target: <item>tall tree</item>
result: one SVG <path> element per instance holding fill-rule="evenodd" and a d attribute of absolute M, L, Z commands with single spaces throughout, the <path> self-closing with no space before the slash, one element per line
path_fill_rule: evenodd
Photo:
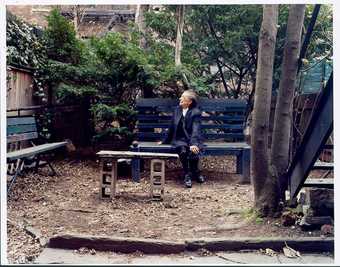
<path fill-rule="evenodd" d="M 140 48 L 145 50 L 147 49 L 147 45 L 146 36 L 147 30 L 145 20 L 145 14 L 149 11 L 150 7 L 150 5 L 137 5 L 136 13 L 135 18 L 135 23 L 137 26 L 141 34 L 141 36 L 139 44 Z M 141 87 L 142 92 L 142 96 L 145 98 L 150 98 L 154 97 L 153 88 L 152 86 L 148 85 L 147 85 L 143 83 Z"/>
<path fill-rule="evenodd" d="M 144 49 L 146 48 L 146 40 L 145 36 L 146 30 L 145 18 L 144 14 L 149 11 L 150 5 L 137 5 L 136 13 L 135 18 L 135 22 L 138 27 L 139 30 L 142 34 L 142 36 L 140 40 L 140 47 Z"/>
<path fill-rule="evenodd" d="M 253 181 L 255 196 L 255 207 L 263 216 L 272 215 L 278 205 L 278 194 L 276 181 L 271 178 L 269 167 L 268 143 L 269 123 L 269 119 L 272 89 L 273 70 L 275 46 L 276 41 L 278 14 L 278 5 L 263 5 L 263 17 L 260 31 L 258 51 L 258 57 L 256 79 L 256 84 L 254 106 L 252 135 L 251 142 L 252 146 L 251 159 L 251 163 L 253 174 Z"/>
<path fill-rule="evenodd" d="M 76 37 L 79 38 L 79 26 L 83 20 L 85 13 L 85 9 L 84 5 L 73 5 L 71 9 L 73 13 L 73 20 L 74 28 L 76 33 Z"/>
<path fill-rule="evenodd" d="M 286 38 L 283 56 L 282 69 L 282 75 L 280 81 L 278 95 L 276 103 L 273 133 L 271 151 L 271 163 L 280 181 L 280 191 L 282 198 L 286 185 L 284 175 L 287 169 L 289 162 L 289 148 L 291 133 L 293 106 L 293 100 L 296 82 L 298 64 L 301 42 L 301 36 L 305 11 L 305 5 L 291 5 L 288 18 Z"/>
<path fill-rule="evenodd" d="M 181 65 L 181 58 L 182 42 L 184 23 L 184 15 L 185 9 L 184 5 L 178 5 L 176 11 L 177 28 L 176 35 L 175 57 L 175 65 L 177 66 Z"/>

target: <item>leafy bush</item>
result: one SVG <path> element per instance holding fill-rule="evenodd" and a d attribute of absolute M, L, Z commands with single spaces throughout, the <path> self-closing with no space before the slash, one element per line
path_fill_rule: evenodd
<path fill-rule="evenodd" d="M 121 139 L 125 138 L 130 140 L 132 136 L 132 132 L 134 127 L 135 119 L 136 112 L 132 109 L 126 104 L 120 104 L 116 106 L 111 106 L 104 104 L 100 103 L 92 106 L 91 111 L 93 114 L 96 121 L 96 125 L 99 126 L 97 131 L 97 135 L 94 136 L 94 141 L 106 140 L 114 137 L 115 138 Z"/>
<path fill-rule="evenodd" d="M 60 83 L 56 91 L 56 95 L 59 101 L 65 104 L 78 104 L 83 102 L 84 101 L 94 98 L 94 97 L 98 91 L 96 88 L 89 86 L 77 86 Z"/>
<path fill-rule="evenodd" d="M 32 74 L 34 94 L 37 98 L 37 102 L 46 103 L 47 101 L 45 90 L 47 88 L 44 71 L 47 63 L 46 44 L 44 40 L 41 36 L 41 30 L 30 25 L 24 22 L 9 12 L 7 12 L 7 26 L 6 31 L 7 53 L 7 64 L 10 65 L 28 68 L 32 70 Z"/>
<path fill-rule="evenodd" d="M 47 17 L 48 25 L 47 29 L 44 32 L 44 37 L 46 40 L 47 47 L 47 51 L 49 58 L 63 62 L 76 64 L 79 63 L 80 56 L 82 51 L 82 46 L 80 41 L 76 37 L 76 33 L 73 24 L 63 17 L 57 9 L 53 9 Z"/>

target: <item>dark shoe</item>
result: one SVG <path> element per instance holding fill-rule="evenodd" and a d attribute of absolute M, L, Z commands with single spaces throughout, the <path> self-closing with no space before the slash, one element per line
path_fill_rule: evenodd
<path fill-rule="evenodd" d="M 205 177 L 204 176 L 200 174 L 200 175 L 197 176 L 196 179 L 198 183 L 204 183 L 205 181 Z"/>
<path fill-rule="evenodd" d="M 188 174 L 186 174 L 184 178 L 184 183 L 186 188 L 191 188 L 192 186 L 192 180 L 190 175 Z"/>
<path fill-rule="evenodd" d="M 204 183 L 205 181 L 205 177 L 199 172 L 195 172 L 193 176 L 195 180 L 199 183 Z"/>

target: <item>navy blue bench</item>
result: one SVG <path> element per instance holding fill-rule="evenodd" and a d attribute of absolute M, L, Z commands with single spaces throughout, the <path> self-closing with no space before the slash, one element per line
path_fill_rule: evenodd
<path fill-rule="evenodd" d="M 250 147 L 244 140 L 244 134 L 243 132 L 245 124 L 246 101 L 242 100 L 218 99 L 213 99 L 201 98 L 199 102 L 199 107 L 202 112 L 202 133 L 206 147 L 202 156 L 213 156 L 234 155 L 237 157 L 236 168 L 236 173 L 242 174 L 241 183 L 250 183 Z M 172 99 L 161 99 L 157 98 L 145 99 L 142 98 L 137 100 L 136 107 L 138 113 L 137 118 L 136 131 L 137 139 L 131 147 L 131 151 L 167 153 L 175 153 L 170 145 L 164 144 L 158 146 L 157 141 L 163 140 L 169 127 L 170 122 L 174 109 L 178 104 L 178 100 Z M 140 177 L 140 160 L 132 160 L 132 175 L 134 181 L 139 181 Z"/>

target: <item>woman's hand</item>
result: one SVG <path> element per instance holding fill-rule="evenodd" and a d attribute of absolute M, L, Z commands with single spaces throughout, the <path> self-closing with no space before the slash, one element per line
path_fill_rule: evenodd
<path fill-rule="evenodd" d="M 199 152 L 199 148 L 197 146 L 193 145 L 194 146 L 190 146 L 190 152 L 191 150 L 194 154 L 198 154 Z"/>

